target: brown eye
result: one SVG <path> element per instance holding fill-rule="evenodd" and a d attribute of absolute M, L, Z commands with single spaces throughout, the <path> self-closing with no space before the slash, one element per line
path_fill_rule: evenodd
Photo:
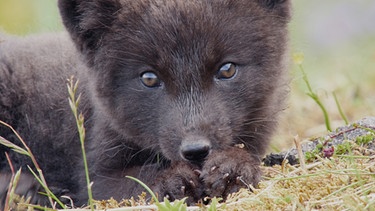
<path fill-rule="evenodd" d="M 147 87 L 152 88 L 161 86 L 161 82 L 157 75 L 155 73 L 151 72 L 145 72 L 141 74 L 140 78 L 142 83 Z"/>
<path fill-rule="evenodd" d="M 223 65 L 222 65 L 219 70 L 217 74 L 217 78 L 221 80 L 222 79 L 230 79 L 234 77 L 236 75 L 237 71 L 237 66 L 233 63 L 227 63 Z"/>

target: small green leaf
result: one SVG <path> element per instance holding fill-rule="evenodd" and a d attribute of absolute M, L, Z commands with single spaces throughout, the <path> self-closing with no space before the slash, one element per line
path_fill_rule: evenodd
<path fill-rule="evenodd" d="M 179 211 L 183 211 L 187 210 L 187 206 L 185 202 L 185 200 L 188 198 L 186 197 L 180 200 L 175 200 L 173 203 L 173 208 L 174 208 L 173 210 Z"/>

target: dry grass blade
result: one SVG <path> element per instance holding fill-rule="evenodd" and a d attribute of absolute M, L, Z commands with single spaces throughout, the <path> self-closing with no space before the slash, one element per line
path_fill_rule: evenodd
<path fill-rule="evenodd" d="M 297 134 L 294 138 L 294 142 L 297 150 L 298 156 L 302 170 L 302 171 L 307 172 L 305 162 L 305 158 L 303 154 L 301 145 L 300 140 L 298 135 Z"/>
<path fill-rule="evenodd" d="M 28 156 L 29 156 L 29 153 L 25 150 L 22 148 L 14 144 L 0 136 L 0 144 L 1 144 L 7 147 L 12 149 L 14 151 L 20 154 L 22 154 Z"/>

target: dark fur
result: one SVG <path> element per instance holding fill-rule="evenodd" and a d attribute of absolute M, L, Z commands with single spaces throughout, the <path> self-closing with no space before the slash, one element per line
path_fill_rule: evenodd
<path fill-rule="evenodd" d="M 37 156 L 50 185 L 75 198 L 78 204 L 85 203 L 85 183 L 81 163 L 79 143 L 74 121 L 68 105 L 65 81 L 72 74 L 79 76 L 83 99 L 79 107 L 85 113 L 87 133 L 87 150 L 95 199 L 105 199 L 112 196 L 119 199 L 140 193 L 143 189 L 134 182 L 123 177 L 128 174 L 140 178 L 162 196 L 167 195 L 172 198 L 190 196 L 190 201 L 195 201 L 205 196 L 224 196 L 248 184 L 256 185 L 259 180 L 259 164 L 276 124 L 277 114 L 282 108 L 285 92 L 284 67 L 290 4 L 289 0 L 189 0 L 136 0 L 59 0 L 59 6 L 63 21 L 78 51 L 75 50 L 65 34 L 23 39 L 8 37 L 0 37 L 0 119 L 9 123 L 18 130 Z M 182 144 L 209 143 L 210 153 L 203 162 L 193 163 L 185 161 L 180 151 Z M 215 80 L 218 69 L 227 62 L 238 64 L 238 73 L 232 80 Z M 162 81 L 161 87 L 149 88 L 144 86 L 139 78 L 143 71 L 154 71 Z M 28 165 L 27 159 L 0 147 L 1 170 L 7 170 L 4 151 L 9 152 L 16 167 Z M 0 127 L 0 135 L 14 142 L 18 142 L 8 128 Z M 78 55 L 82 55 L 83 62 L 79 61 Z M 243 149 L 236 145 L 243 144 Z"/>

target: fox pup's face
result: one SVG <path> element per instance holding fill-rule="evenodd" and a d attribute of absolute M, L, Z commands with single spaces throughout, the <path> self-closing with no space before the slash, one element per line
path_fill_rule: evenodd
<path fill-rule="evenodd" d="M 75 14 L 67 14 L 64 21 L 77 45 L 84 54 L 89 66 L 92 70 L 89 74 L 93 76 L 98 109 L 116 131 L 143 147 L 154 149 L 171 161 L 184 160 L 199 163 L 212 151 L 239 144 L 255 154 L 264 153 L 266 143 L 274 124 L 276 112 L 282 109 L 280 102 L 284 90 L 282 86 L 283 62 L 286 39 L 286 23 L 289 15 L 288 6 L 281 1 L 221 0 L 215 1 L 205 0 L 117 1 L 99 1 L 95 4 L 89 4 L 90 12 L 83 13 L 79 32 L 73 27 L 75 22 L 69 22 L 69 15 Z"/>

